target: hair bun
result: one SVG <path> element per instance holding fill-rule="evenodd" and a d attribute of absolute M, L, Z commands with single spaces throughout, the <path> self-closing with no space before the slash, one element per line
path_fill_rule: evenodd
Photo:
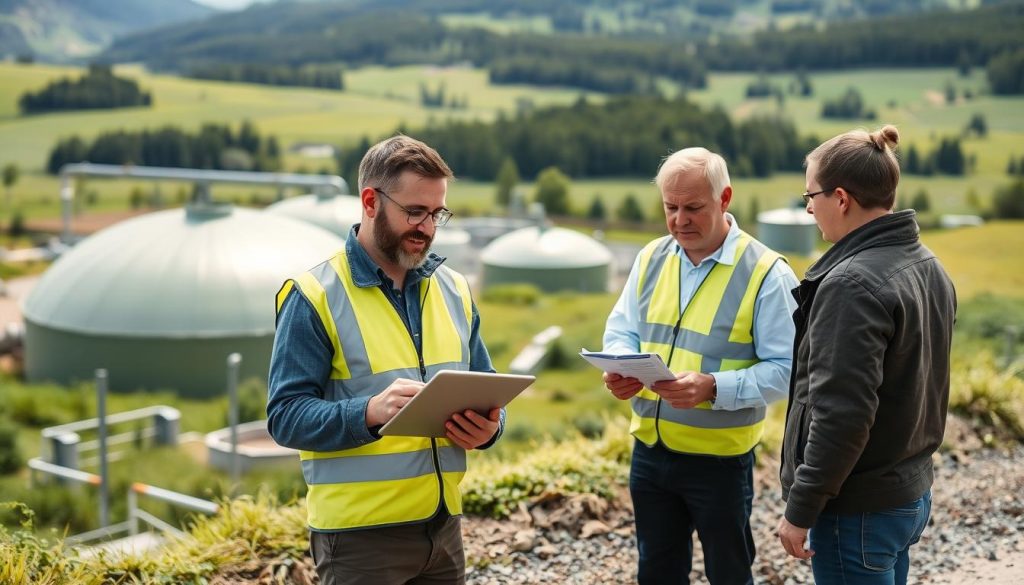
<path fill-rule="evenodd" d="M 887 145 L 891 149 L 895 149 L 899 142 L 899 133 L 895 126 L 887 125 L 875 132 L 869 135 L 876 148 L 880 150 L 884 151 Z"/>

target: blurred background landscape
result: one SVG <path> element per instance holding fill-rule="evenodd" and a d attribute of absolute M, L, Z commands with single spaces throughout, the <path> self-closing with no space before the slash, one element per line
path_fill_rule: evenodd
<path fill-rule="evenodd" d="M 0 553 L 39 570 L 55 531 L 71 536 L 100 526 L 96 489 L 68 486 L 30 471 L 28 461 L 49 452 L 41 433 L 47 428 L 97 416 L 97 391 L 90 375 L 61 379 L 25 373 L 33 359 L 31 311 L 34 284 L 56 282 L 46 273 L 117 227 L 194 204 L 231 204 L 240 210 L 261 210 L 311 191 L 276 186 L 60 175 L 64 164 L 85 163 L 341 177 L 350 187 L 367 146 L 400 131 L 434 145 L 456 173 L 447 204 L 471 232 L 472 219 L 528 219 L 587 237 L 612 257 L 599 292 L 544 281 L 489 285 L 485 252 L 488 242 L 463 241 L 485 338 L 499 372 L 511 365 L 547 326 L 562 328 L 529 367 L 539 376 L 531 390 L 511 405 L 505 438 L 493 450 L 473 454 L 466 507 L 479 517 L 508 519 L 543 493 L 568 498 L 591 492 L 612 501 L 621 496 L 629 444 L 625 436 L 629 405 L 615 401 L 576 352 L 599 348 L 606 316 L 638 247 L 664 233 L 660 196 L 651 181 L 663 156 L 686 146 L 704 146 L 726 157 L 735 189 L 731 211 L 744 229 L 758 236 L 763 211 L 801 208 L 804 155 L 827 137 L 852 129 L 897 125 L 900 134 L 901 179 L 896 206 L 917 209 L 923 240 L 943 261 L 959 292 L 951 409 L 957 434 L 948 438 L 937 463 L 963 466 L 977 451 L 1019 470 L 1024 439 L 1024 2 L 982 0 L 0 0 Z M 288 532 L 259 541 L 259 557 L 280 560 L 250 571 L 225 572 L 255 552 L 224 551 L 202 569 L 186 569 L 203 546 L 148 561 L 105 565 L 105 577 L 198 582 L 216 573 L 243 581 L 272 565 L 302 557 L 301 519 L 293 505 L 305 493 L 298 465 L 292 462 L 235 475 L 211 465 L 202 437 L 229 424 L 228 397 L 222 383 L 187 392 L 169 383 L 117 389 L 107 399 L 107 413 L 168 404 L 181 412 L 178 444 L 157 445 L 136 421 L 114 429 L 128 438 L 111 464 L 109 516 L 118 522 L 129 514 L 123 495 L 134 481 L 224 503 L 230 526 L 207 527 L 212 541 L 229 534 L 274 533 L 268 524 L 293 522 Z M 1007 522 L 987 533 L 962 520 L 981 553 L 1024 550 L 1020 471 L 989 502 L 1016 493 L 1001 511 Z M 266 373 L 243 371 L 237 409 L 242 422 L 265 418 Z M 786 405 L 775 405 L 758 454 L 765 475 L 773 477 Z M 174 256 L 173 244 L 157 237 L 108 244 L 107 254 Z M 828 247 L 816 234 L 810 248 L 786 251 L 798 276 Z M 52 582 L 73 582 L 96 566 L 51 563 Z M 141 505 L 178 527 L 191 513 L 161 502 Z M 471 562 L 495 582 L 524 582 L 486 572 L 499 558 L 477 550 Z M 87 269 L 57 303 L 75 305 L 75 291 L 112 285 L 89 281 Z M 132 276 L 170 290 L 165 272 L 137 271 Z M 12 582 L 43 582 L 39 572 L 6 575 Z M 159 311 L 162 305 L 138 292 L 138 305 Z M 266 322 L 272 323 L 273 286 L 265 295 Z M 771 566 L 761 573 L 766 582 L 785 582 Z M 80 469 L 98 474 L 98 461 L 84 457 Z M 242 355 L 245 364 L 265 364 L 266 355 Z M 256 499 L 234 504 L 221 499 L 247 494 Z"/>

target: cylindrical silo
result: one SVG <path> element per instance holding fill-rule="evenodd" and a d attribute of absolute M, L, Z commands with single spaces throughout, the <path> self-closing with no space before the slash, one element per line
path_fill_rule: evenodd
<path fill-rule="evenodd" d="M 813 252 L 818 241 L 820 232 L 813 217 L 802 208 L 782 208 L 763 212 L 758 215 L 758 239 L 770 248 L 782 253 L 790 253 L 809 257 Z"/>

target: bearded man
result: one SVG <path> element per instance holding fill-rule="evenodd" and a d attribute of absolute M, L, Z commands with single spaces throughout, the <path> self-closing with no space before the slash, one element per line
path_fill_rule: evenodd
<path fill-rule="evenodd" d="M 504 410 L 494 408 L 486 417 L 469 410 L 451 415 L 446 439 L 382 436 L 377 433 L 440 369 L 495 371 L 479 332 L 480 320 L 465 277 L 441 264 L 445 259 L 429 252 L 434 235 L 453 215 L 445 206 L 447 184 L 453 173 L 435 149 L 402 134 L 372 146 L 360 163 L 359 176 L 362 222 L 352 228 L 343 251 L 298 277 L 285 282 L 277 296 L 277 327 L 270 370 L 267 412 L 269 432 L 279 444 L 299 450 L 307 492 L 311 552 L 322 584 L 465 583 L 465 564 L 460 523 L 462 508 L 459 484 L 466 470 L 466 450 L 491 446 L 504 427 Z"/>

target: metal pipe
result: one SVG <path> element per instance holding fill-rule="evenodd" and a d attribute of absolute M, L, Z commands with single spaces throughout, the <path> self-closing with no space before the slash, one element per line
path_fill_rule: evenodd
<path fill-rule="evenodd" d="M 45 473 L 70 480 L 97 486 L 101 484 L 102 480 L 98 475 L 83 471 L 54 464 L 37 457 L 29 460 L 28 465 L 31 470 Z"/>
<path fill-rule="evenodd" d="M 99 499 L 100 527 L 106 527 L 109 523 L 109 473 L 107 451 L 107 436 L 106 405 L 107 383 L 107 371 L 101 368 L 96 370 L 97 406 L 99 453 L 100 472 L 101 482 L 99 488 Z"/>
<path fill-rule="evenodd" d="M 137 482 L 132 484 L 131 489 L 139 494 L 149 496 L 159 500 L 174 504 L 180 505 L 186 508 L 212 515 L 217 513 L 219 509 L 219 505 L 214 502 L 179 493 L 173 491 L 142 483 Z"/>
<path fill-rule="evenodd" d="M 60 170 L 61 178 L 67 178 L 73 176 L 93 176 L 119 178 L 129 177 L 158 180 L 170 180 L 194 182 L 243 184 L 275 186 L 279 188 L 290 187 L 302 187 L 332 191 L 337 194 L 348 194 L 348 185 L 342 177 L 335 175 L 320 175 L 289 173 L 233 171 L 123 165 L 114 165 L 83 163 L 71 163 L 63 166 Z"/>
<path fill-rule="evenodd" d="M 233 486 L 237 488 L 240 478 L 240 461 L 238 451 L 238 432 L 239 418 L 238 387 L 239 369 L 242 358 L 239 353 L 231 353 L 227 359 L 227 380 L 229 399 L 229 418 L 231 453 L 231 477 Z"/>

